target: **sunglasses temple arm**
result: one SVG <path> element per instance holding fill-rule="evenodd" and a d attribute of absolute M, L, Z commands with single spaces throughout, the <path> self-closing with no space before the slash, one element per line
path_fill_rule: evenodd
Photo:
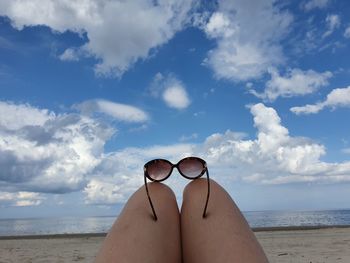
<path fill-rule="evenodd" d="M 154 219 L 156 222 L 157 220 L 157 215 L 156 215 L 154 207 L 150 197 L 147 183 L 145 174 L 144 177 L 144 179 L 146 191 L 150 205 L 153 213 Z"/>
<path fill-rule="evenodd" d="M 202 217 L 205 218 L 206 216 L 207 209 L 210 193 L 210 182 L 208 169 L 206 169 L 207 181 L 207 194 L 206 201 Z"/>

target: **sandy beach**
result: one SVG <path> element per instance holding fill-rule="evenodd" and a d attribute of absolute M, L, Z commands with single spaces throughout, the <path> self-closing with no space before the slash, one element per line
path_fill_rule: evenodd
<path fill-rule="evenodd" d="M 324 262 L 342 262 L 346 263 L 350 262 L 350 227 L 337 227 L 335 228 L 307 229 L 303 228 L 275 229 L 257 229 L 255 233 L 259 241 L 262 245 L 271 263 L 272 262 L 305 262 L 309 263 Z M 0 238 L 0 263 L 17 262 L 25 263 L 34 262 L 92 262 L 104 238 L 104 234 L 79 234 L 77 235 L 63 235 L 41 236 L 15 237 L 4 237 Z"/>

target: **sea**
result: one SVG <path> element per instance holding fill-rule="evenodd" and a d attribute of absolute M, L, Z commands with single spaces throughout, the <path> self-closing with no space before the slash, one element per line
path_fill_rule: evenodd
<path fill-rule="evenodd" d="M 116 218 L 115 216 L 99 216 L 97 217 L 68 217 L 46 218 L 32 218 L 10 219 L 0 219 L 0 236 L 12 236 L 35 235 L 69 234 L 92 233 L 105 233 L 109 230 Z M 350 225 L 350 210 L 330 210 L 326 211 L 255 211 L 243 212 L 249 224 L 253 228 L 289 227 L 333 226 L 344 225 Z"/>

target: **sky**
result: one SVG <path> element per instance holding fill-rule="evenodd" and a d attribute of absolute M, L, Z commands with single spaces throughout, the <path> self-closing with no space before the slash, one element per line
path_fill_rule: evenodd
<path fill-rule="evenodd" d="M 133 192 L 143 185 L 143 164 L 153 158 L 165 158 L 174 163 L 187 156 L 198 156 L 206 160 L 211 178 L 222 184 L 243 211 L 280 210 L 317 210 L 350 208 L 350 71 L 350 2 L 337 0 L 229 0 L 209 1 L 187 0 L 46 0 L 2 0 L 0 4 L 0 218 L 63 216 L 92 216 L 117 214 Z M 176 193 L 180 206 L 182 191 L 188 181 L 175 171 L 166 182 Z"/>

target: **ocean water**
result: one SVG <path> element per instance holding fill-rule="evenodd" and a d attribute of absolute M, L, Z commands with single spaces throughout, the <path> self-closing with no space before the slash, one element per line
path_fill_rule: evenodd
<path fill-rule="evenodd" d="M 243 212 L 248 222 L 251 227 L 277 227 L 300 226 L 325 226 L 346 225 L 350 225 L 350 210 L 331 210 L 327 211 L 265 211 Z"/>
<path fill-rule="evenodd" d="M 112 225 L 116 217 L 107 216 L 102 217 L 80 217 L 44 218 L 12 219 L 0 219 L 0 236 L 19 235 L 37 235 L 56 234 L 79 233 L 96 233 L 107 232 Z M 299 226 L 323 226 L 346 225 L 350 225 L 350 210 L 333 210 L 329 211 L 263 211 L 243 212 L 248 222 L 251 227 L 276 227 Z"/>

